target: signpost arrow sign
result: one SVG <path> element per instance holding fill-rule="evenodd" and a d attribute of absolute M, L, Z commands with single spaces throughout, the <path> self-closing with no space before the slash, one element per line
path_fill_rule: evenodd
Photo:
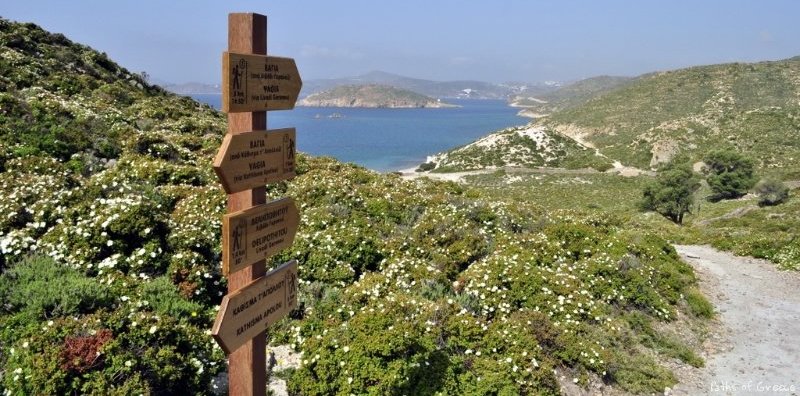
<path fill-rule="evenodd" d="M 240 211 L 224 215 L 222 227 L 223 259 L 223 275 L 228 275 L 245 268 L 278 252 L 284 248 L 291 246 L 299 223 L 299 214 L 293 199 L 287 197 L 264 204 Z"/>
<path fill-rule="evenodd" d="M 297 100 L 302 84 L 294 59 L 269 56 L 224 52 L 223 57 L 222 102 L 222 110 L 227 113 L 293 109 Z"/>
<path fill-rule="evenodd" d="M 293 260 L 284 264 L 241 289 L 224 297 L 222 302 L 212 330 L 212 335 L 225 352 L 229 354 L 279 320 L 297 306 L 298 280 L 298 264 Z"/>
<path fill-rule="evenodd" d="M 213 166 L 226 192 L 230 194 L 262 186 L 269 183 L 290 179 L 295 176 L 295 144 L 296 134 L 294 128 L 267 131 L 256 131 L 233 135 L 229 134 L 225 136 L 214 162 Z"/>

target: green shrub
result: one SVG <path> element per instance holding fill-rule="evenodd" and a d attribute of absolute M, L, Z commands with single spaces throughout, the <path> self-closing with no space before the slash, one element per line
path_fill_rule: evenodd
<path fill-rule="evenodd" d="M 706 179 L 713 193 L 708 199 L 714 201 L 742 197 L 755 183 L 756 179 L 754 175 L 754 161 L 732 150 L 716 150 L 708 153 L 702 160 L 706 163 L 704 170 L 706 174 Z"/>
<path fill-rule="evenodd" d="M 166 315 L 179 320 L 183 319 L 191 321 L 200 314 L 204 313 L 204 308 L 199 304 L 189 301 L 179 293 L 179 290 L 168 277 L 159 277 L 143 284 L 140 290 L 142 300 L 147 301 L 149 306 L 152 307 L 153 311 L 161 315 Z"/>
<path fill-rule="evenodd" d="M 643 209 L 656 211 L 678 224 L 682 224 L 684 215 L 690 212 L 694 199 L 694 194 L 700 186 L 698 179 L 688 163 L 681 163 L 673 161 L 661 168 L 658 173 L 655 181 L 646 186 L 643 192 L 643 199 L 640 204 Z"/>
<path fill-rule="evenodd" d="M 108 305 L 112 302 L 114 297 L 110 289 L 105 285 L 45 256 L 30 256 L 15 264 L 0 276 L 0 296 L 4 302 L 1 308 L 8 312 L 20 312 L 42 320 L 46 318 L 65 316 L 92 312 L 97 309 Z"/>
<path fill-rule="evenodd" d="M 435 162 L 426 162 L 422 164 L 416 169 L 416 172 L 424 172 L 432 170 L 437 167 Z"/>
<path fill-rule="evenodd" d="M 789 188 L 779 180 L 769 178 L 767 179 L 763 179 L 756 184 L 755 191 L 759 196 L 759 206 L 773 206 L 785 202 L 789 196 Z"/>
<path fill-rule="evenodd" d="M 714 307 L 699 290 L 693 288 L 685 291 L 685 298 L 691 313 L 696 316 L 700 317 L 709 318 L 713 317 L 714 313 Z"/>

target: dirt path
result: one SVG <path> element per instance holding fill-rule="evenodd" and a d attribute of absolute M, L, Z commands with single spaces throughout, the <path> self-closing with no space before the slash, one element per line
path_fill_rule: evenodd
<path fill-rule="evenodd" d="M 722 334 L 712 334 L 708 342 L 711 353 L 706 357 L 706 367 L 677 373 L 680 383 L 670 394 L 677 395 L 800 395 L 800 301 L 800 273 L 778 271 L 774 265 L 763 260 L 736 256 L 716 250 L 708 246 L 676 245 L 677 250 L 683 258 L 694 267 L 699 278 L 701 288 L 716 308 Z"/>

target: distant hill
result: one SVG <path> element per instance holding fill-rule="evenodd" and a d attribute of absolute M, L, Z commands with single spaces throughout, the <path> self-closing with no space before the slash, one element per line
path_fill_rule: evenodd
<path fill-rule="evenodd" d="M 439 100 L 407 90 L 399 89 L 391 86 L 371 84 L 372 85 L 348 85 L 340 86 L 318 93 L 312 94 L 298 102 L 298 106 L 323 107 L 356 107 L 379 108 L 432 108 L 457 107 L 450 104 L 444 103 Z"/>
<path fill-rule="evenodd" d="M 632 77 L 611 76 L 599 76 L 585 79 L 569 84 L 563 86 L 551 92 L 548 92 L 534 97 L 526 92 L 511 99 L 511 106 L 524 107 L 527 108 L 520 112 L 520 115 L 533 117 L 545 115 L 558 111 L 579 106 L 597 96 L 610 91 L 634 80 Z"/>
<path fill-rule="evenodd" d="M 594 97 L 582 104 L 554 113 L 542 122 L 549 128 L 582 139 L 610 157 L 635 166 L 648 167 L 667 160 L 678 153 L 685 153 L 697 159 L 712 148 L 729 147 L 756 158 L 762 168 L 800 175 L 800 58 L 756 63 L 739 63 L 704 66 L 647 74 Z"/>
<path fill-rule="evenodd" d="M 386 85 L 408 90 L 436 98 L 461 98 L 484 99 L 507 99 L 511 96 L 525 92 L 531 95 L 552 91 L 558 87 L 558 83 L 553 82 L 532 84 L 528 83 L 509 83 L 499 84 L 477 81 L 449 81 L 443 82 L 412 78 L 379 71 L 374 71 L 360 76 L 330 79 L 321 79 L 304 81 L 301 97 L 327 90 L 334 87 L 344 85 L 368 85 L 373 84 Z"/>

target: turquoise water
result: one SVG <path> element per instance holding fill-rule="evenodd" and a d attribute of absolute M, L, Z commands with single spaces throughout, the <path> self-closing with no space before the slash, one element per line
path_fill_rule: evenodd
<path fill-rule="evenodd" d="M 449 100 L 447 102 L 463 106 L 459 108 L 435 109 L 374 109 L 352 108 L 317 108 L 299 107 L 289 111 L 273 111 L 268 113 L 268 125 L 270 129 L 289 127 L 295 127 L 297 131 L 297 149 L 313 155 L 331 156 L 346 162 L 353 162 L 374 170 L 383 172 L 409 168 L 425 161 L 427 156 L 466 144 L 497 130 L 512 126 L 524 124 L 531 120 L 516 115 L 518 109 L 507 106 L 506 102 L 497 100 Z M 210 104 L 216 108 L 220 108 L 220 95 L 193 95 L 195 99 Z M 339 114 L 342 118 L 328 118 L 333 113 Z"/>

